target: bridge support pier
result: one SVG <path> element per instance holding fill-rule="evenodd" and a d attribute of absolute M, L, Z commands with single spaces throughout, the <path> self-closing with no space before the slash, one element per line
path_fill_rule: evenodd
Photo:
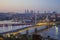
<path fill-rule="evenodd" d="M 5 31 L 5 27 L 4 29 L 5 25 L 4 23 L 3 26 L 3 32 Z"/>
<path fill-rule="evenodd" d="M 51 25 L 47 25 L 47 28 L 53 27 Z"/>
<path fill-rule="evenodd" d="M 26 39 L 28 40 L 28 36 L 29 38 L 28 34 L 29 36 L 29 30 L 26 30 Z"/>
<path fill-rule="evenodd" d="M 26 32 L 27 36 L 29 33 L 27 29 Z"/>
<path fill-rule="evenodd" d="M 35 35 L 37 32 L 37 28 L 35 28 L 34 32 L 35 30 Z"/>
<path fill-rule="evenodd" d="M 12 25 L 10 24 L 8 24 L 8 30 L 12 30 Z"/>

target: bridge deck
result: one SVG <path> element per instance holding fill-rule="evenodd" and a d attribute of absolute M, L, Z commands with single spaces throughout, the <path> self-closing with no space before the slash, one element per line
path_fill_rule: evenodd
<path fill-rule="evenodd" d="M 48 22 L 50 23 L 46 22 L 44 23 L 37 23 L 36 25 L 24 28 L 11 31 L 7 32 L 0 33 L 3 34 L 16 34 L 24 31 L 29 30 L 33 28 L 37 28 L 43 26 L 54 25 L 56 23 L 52 22 Z"/>
<path fill-rule="evenodd" d="M 6 21 L 0 21 L 0 24 L 20 24 L 22 22 L 18 22 Z"/>

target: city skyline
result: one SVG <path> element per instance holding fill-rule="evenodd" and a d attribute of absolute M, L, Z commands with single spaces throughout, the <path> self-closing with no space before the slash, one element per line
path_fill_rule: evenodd
<path fill-rule="evenodd" d="M 38 11 L 39 10 L 40 12 L 49 11 L 47 12 L 52 11 L 56 11 L 60 13 L 60 3 L 59 5 L 60 1 L 60 0 L 0 0 L 0 12 L 25 12 L 25 9 L 37 11 L 36 10 Z"/>

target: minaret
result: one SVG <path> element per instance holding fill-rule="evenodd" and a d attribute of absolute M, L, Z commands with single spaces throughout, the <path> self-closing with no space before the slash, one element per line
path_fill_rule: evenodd
<path fill-rule="evenodd" d="M 45 21 L 46 20 L 48 22 L 49 22 L 49 18 L 47 14 Z"/>

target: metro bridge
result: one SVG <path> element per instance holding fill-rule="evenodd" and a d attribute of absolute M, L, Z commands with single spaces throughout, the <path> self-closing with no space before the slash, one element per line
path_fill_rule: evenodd
<path fill-rule="evenodd" d="M 3 24 L 2 29 L 3 27 L 3 32 L 1 33 L 0 34 L 7 34 L 5 35 L 14 34 L 14 35 L 28 30 L 29 30 L 33 28 L 37 28 L 42 26 L 46 26 L 55 25 L 55 22 L 39 22 L 34 25 L 33 25 L 26 27 L 14 30 L 11 30 L 4 32 L 4 28 L 5 26 L 3 25 L 7 24 L 9 29 L 12 29 L 13 25 L 12 27 L 12 24 L 20 24 L 20 22 L 10 22 L 4 21 L 6 22 L 0 22 L 0 24 Z M 16 25 L 16 27 L 17 27 L 17 26 Z"/>

